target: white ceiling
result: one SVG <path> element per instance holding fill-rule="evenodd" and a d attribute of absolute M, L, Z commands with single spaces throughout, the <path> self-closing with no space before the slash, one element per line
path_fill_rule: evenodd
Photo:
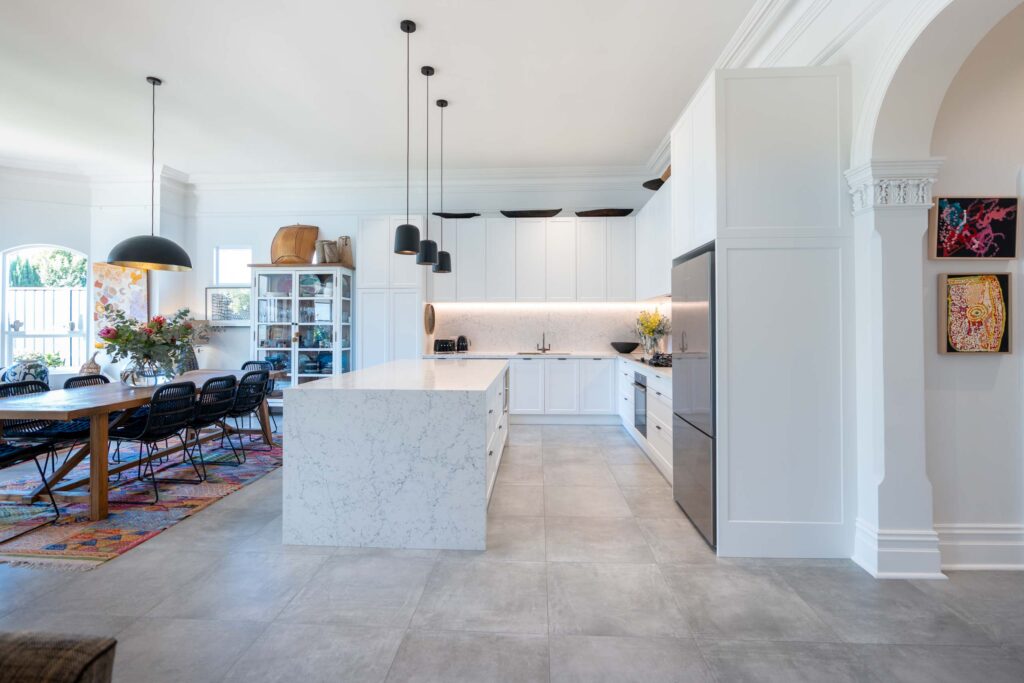
<path fill-rule="evenodd" d="M 412 35 L 413 164 L 422 166 L 425 92 L 419 65 L 434 65 L 430 100 L 446 96 L 446 162 L 449 169 L 631 166 L 644 165 L 755 0 L 178 0 L 170 2 L 127 0 L 4 0 L 0 5 L 0 157 L 72 164 L 86 168 L 145 164 L 149 154 L 149 73 L 166 80 L 157 92 L 158 160 L 189 173 L 395 172 L 404 164 L 405 35 L 397 27 L 403 17 L 415 20 L 420 29 Z M 437 107 L 432 107 L 432 133 L 437 134 Z"/>

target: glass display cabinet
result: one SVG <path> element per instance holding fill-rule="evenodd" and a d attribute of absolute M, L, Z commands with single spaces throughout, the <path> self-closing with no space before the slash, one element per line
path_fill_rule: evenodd
<path fill-rule="evenodd" d="M 275 369 L 286 371 L 287 377 L 275 379 L 275 390 L 270 399 L 271 405 L 280 405 L 282 388 L 351 371 L 353 358 L 352 306 L 354 290 L 353 271 L 339 266 L 314 265 L 253 266 L 252 283 L 252 358 L 271 362 Z"/>

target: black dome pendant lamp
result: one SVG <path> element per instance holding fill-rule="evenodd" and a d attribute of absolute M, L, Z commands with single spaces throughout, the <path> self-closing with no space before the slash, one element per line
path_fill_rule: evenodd
<path fill-rule="evenodd" d="M 419 229 L 409 221 L 409 177 L 410 145 L 410 34 L 416 30 L 416 24 L 410 20 L 403 20 L 400 24 L 400 28 L 407 36 L 407 68 L 406 79 L 407 83 L 406 106 L 406 222 L 396 228 L 394 242 L 394 253 L 408 255 L 418 254 L 420 247 L 420 236 Z"/>
<path fill-rule="evenodd" d="M 430 138 L 429 131 L 430 109 L 429 78 L 436 72 L 432 66 L 423 66 L 420 71 L 426 78 L 426 162 L 425 166 L 426 170 L 425 195 L 426 196 L 425 227 L 426 238 L 420 241 L 417 257 L 417 264 L 434 266 L 438 261 L 438 250 L 437 243 L 429 238 L 430 223 L 429 196 L 429 160 Z"/>
<path fill-rule="evenodd" d="M 444 142 L 444 110 L 448 105 L 448 101 L 444 99 L 438 99 L 436 105 L 441 109 L 440 133 L 440 212 L 435 214 L 440 216 L 443 222 L 444 207 L 443 196 Z M 452 264 L 450 252 L 444 250 L 443 240 L 444 234 L 443 224 L 442 223 L 440 249 L 437 262 L 432 268 L 432 272 L 438 274 L 446 274 L 452 272 Z"/>
<path fill-rule="evenodd" d="M 155 88 L 163 83 L 160 78 L 149 76 L 146 80 L 152 87 L 151 168 L 151 228 L 150 235 L 140 235 L 126 239 L 115 245 L 108 255 L 107 261 L 115 265 L 149 270 L 188 271 L 192 269 L 191 261 L 186 251 L 172 240 L 155 235 Z"/>

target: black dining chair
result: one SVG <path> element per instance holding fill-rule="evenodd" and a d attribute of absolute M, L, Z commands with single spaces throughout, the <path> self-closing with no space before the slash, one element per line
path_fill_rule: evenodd
<path fill-rule="evenodd" d="M 41 455 L 46 455 L 48 459 L 53 453 L 53 445 L 49 443 L 26 443 L 0 442 L 0 469 L 11 467 L 30 460 L 34 462 L 42 483 L 43 488 L 49 497 L 55 515 L 53 519 L 33 526 L 0 542 L 5 543 L 24 534 L 48 524 L 56 523 L 60 518 L 60 511 L 52 491 L 47 480 L 44 467 L 40 465 L 38 458 Z"/>
<path fill-rule="evenodd" d="M 0 422 L 4 439 L 13 442 L 32 442 L 47 441 L 51 447 L 46 453 L 43 466 L 44 472 L 47 468 L 55 472 L 57 460 L 56 449 L 71 446 L 83 436 L 82 425 L 74 421 L 65 422 L 37 419 L 5 419 Z M 39 380 L 26 380 L 18 382 L 0 384 L 0 398 L 30 395 L 49 392 L 49 385 Z M 88 419 L 85 423 L 84 436 L 88 437 Z"/>
<path fill-rule="evenodd" d="M 232 406 L 225 417 L 225 422 L 230 417 L 234 422 L 240 448 L 236 449 L 229 430 L 225 429 L 228 442 L 238 461 L 238 465 L 246 462 L 246 452 L 244 442 L 244 435 L 241 431 L 240 419 L 249 417 L 255 413 L 266 398 L 269 381 L 269 373 L 265 370 L 254 370 L 245 373 L 239 382 L 235 394 L 235 398 Z M 237 457 L 241 451 L 241 458 Z"/>
<path fill-rule="evenodd" d="M 206 478 L 206 463 L 202 448 L 201 430 L 221 424 L 232 408 L 234 403 L 237 384 L 237 380 L 233 374 L 209 379 L 204 383 L 194 407 L 194 411 L 187 425 L 188 430 L 192 432 L 193 439 L 191 447 L 194 451 L 198 450 L 200 466 Z M 222 464 L 217 462 L 210 462 L 211 465 Z"/>
<path fill-rule="evenodd" d="M 64 382 L 63 389 L 74 389 L 82 387 L 109 384 L 110 382 L 109 378 L 101 374 L 86 374 L 70 377 Z"/>
<path fill-rule="evenodd" d="M 180 382 L 163 385 L 156 389 L 151 398 L 145 421 L 131 421 L 110 431 L 109 437 L 112 441 L 137 443 L 139 456 L 137 478 L 151 481 L 154 487 L 155 503 L 159 501 L 158 481 L 192 483 L 199 484 L 205 479 L 187 447 L 183 434 L 194 414 L 196 386 L 191 382 Z M 196 473 L 198 480 L 166 479 L 157 479 L 153 461 L 154 448 L 158 442 L 164 442 L 176 436 L 182 444 L 183 462 L 189 461 Z"/>
<path fill-rule="evenodd" d="M 243 371 L 258 370 L 265 370 L 270 373 L 276 370 L 274 363 L 267 360 L 252 360 L 244 362 L 241 368 Z M 268 379 L 267 397 L 273 397 L 276 390 L 276 384 L 274 378 Z M 270 416 L 273 426 L 273 431 L 277 432 L 279 428 L 274 414 L 271 411 Z"/>

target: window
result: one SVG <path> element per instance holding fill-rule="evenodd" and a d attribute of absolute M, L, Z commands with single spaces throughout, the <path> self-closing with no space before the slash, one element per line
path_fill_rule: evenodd
<path fill-rule="evenodd" d="M 87 256 L 76 251 L 59 247 L 31 246 L 12 249 L 3 253 L 2 304 L 2 324 L 0 330 L 2 341 L 2 362 L 6 365 L 28 356 L 40 356 L 49 366 L 77 368 L 85 361 L 88 327 Z"/>
<path fill-rule="evenodd" d="M 248 285 L 250 281 L 250 270 L 249 266 L 252 262 L 252 249 L 248 247 L 216 247 L 215 252 L 215 283 L 219 285 Z"/>

